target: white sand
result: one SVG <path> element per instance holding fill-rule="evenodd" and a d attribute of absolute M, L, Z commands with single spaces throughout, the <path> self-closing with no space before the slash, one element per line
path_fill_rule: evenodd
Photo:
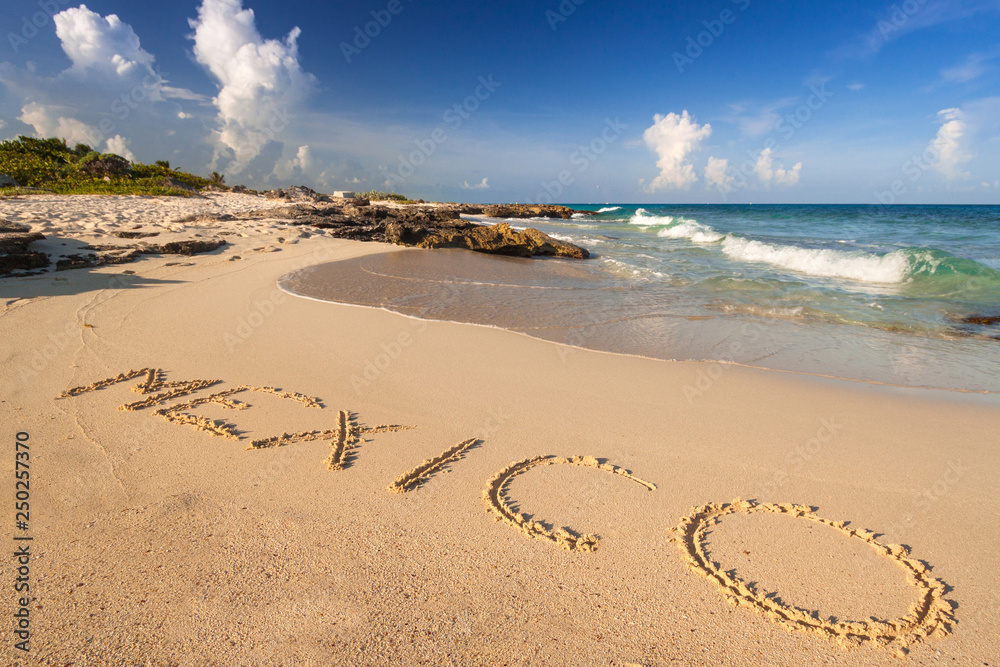
<path fill-rule="evenodd" d="M 268 223 L 190 223 L 173 233 L 169 223 L 209 204 L 257 208 L 264 200 L 228 195 L 202 200 L 60 197 L 0 201 L 0 217 L 44 226 L 47 234 L 154 227 L 182 238 L 228 231 L 232 246 L 194 258 L 149 258 L 127 265 L 0 280 L 0 404 L 8 440 L 2 497 L 13 498 L 13 435 L 27 431 L 31 444 L 32 651 L 25 657 L 4 634 L 5 664 L 150 665 L 507 664 L 869 665 L 993 664 L 1000 653 L 999 405 L 991 398 L 872 386 L 730 367 L 692 402 L 683 391 L 706 372 L 703 364 L 661 362 L 565 348 L 504 331 L 408 319 L 391 313 L 293 298 L 276 290 L 275 280 L 296 267 L 386 250 L 386 246 L 338 241 Z M 693 508 L 738 498 L 815 507 L 818 518 L 851 522 L 844 530 L 789 514 L 738 514 L 722 517 L 700 544 L 718 570 L 762 599 L 767 592 L 825 622 L 894 620 L 907 614 L 920 595 L 900 561 L 843 532 L 870 528 L 883 544 L 905 544 L 947 587 L 940 596 L 956 606 L 953 633 L 919 641 L 905 658 L 897 658 L 898 641 L 849 648 L 751 606 L 731 606 L 719 586 L 691 570 L 672 530 Z M 569 550 L 492 519 L 482 495 L 492 477 L 515 462 L 542 455 L 596 457 L 656 486 L 655 490 L 589 465 L 541 465 L 514 476 L 504 485 L 506 505 L 552 534 L 563 527 L 599 538 L 594 551 Z M 216 380 L 220 383 L 139 411 L 117 409 L 181 386 L 134 394 L 143 377 L 60 400 L 67 390 L 145 367 L 163 369 L 162 382 Z M 482 440 L 402 494 L 387 489 L 393 481 L 473 437 Z M 340 411 L 353 415 L 355 441 L 341 471 L 327 465 L 341 429 Z M 202 403 L 196 400 L 245 385 L 319 398 L 322 408 L 251 389 Z M 222 420 L 239 441 L 178 420 Z M 289 445 L 248 450 L 251 442 L 286 435 Z M 13 614 L 15 599 L 8 583 L 0 611 Z M 172 421 L 153 413 L 185 402 Z M 330 439 L 293 437 L 323 431 Z"/>

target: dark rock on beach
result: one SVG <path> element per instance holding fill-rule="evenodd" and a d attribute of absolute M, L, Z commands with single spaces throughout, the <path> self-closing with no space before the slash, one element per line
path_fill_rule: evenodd
<path fill-rule="evenodd" d="M 483 207 L 483 214 L 489 217 L 514 219 L 535 218 L 568 219 L 576 213 L 581 213 L 589 215 L 596 215 L 590 211 L 578 211 L 564 206 L 552 205 L 516 205 L 491 205 Z"/>
<path fill-rule="evenodd" d="M 460 248 L 486 253 L 523 257 L 552 256 L 580 259 L 590 258 L 589 251 L 576 245 L 557 240 L 537 230 L 531 228 L 521 231 L 513 230 L 506 222 L 490 226 L 475 225 L 428 228 L 417 226 L 410 226 L 400 222 L 392 222 L 386 228 L 386 240 L 395 244 L 428 248 Z"/>
<path fill-rule="evenodd" d="M 268 209 L 252 212 L 251 217 L 281 220 L 293 225 L 306 225 L 325 230 L 334 237 L 365 241 L 385 242 L 401 245 L 428 248 L 463 248 L 479 252 L 526 257 L 537 256 L 554 256 L 583 259 L 589 257 L 589 252 L 584 248 L 555 239 L 535 229 L 514 231 L 506 222 L 487 227 L 462 219 L 461 215 L 470 210 L 479 215 L 483 209 L 468 205 L 458 205 L 435 207 L 412 206 L 406 207 L 363 206 L 320 204 L 300 204 L 279 209 Z"/>
<path fill-rule="evenodd" d="M 279 189 L 265 192 L 264 196 L 269 199 L 306 202 L 327 202 L 331 199 L 326 195 L 318 193 L 310 188 L 303 186 L 292 186 L 286 189 Z"/>
<path fill-rule="evenodd" d="M 333 199 L 304 187 L 294 187 L 268 192 L 266 197 L 293 202 L 289 205 L 237 214 L 200 213 L 173 221 L 210 226 L 214 221 L 269 220 L 297 227 L 313 227 L 331 237 L 425 248 L 460 248 L 485 253 L 522 257 L 547 256 L 582 259 L 591 257 L 587 249 L 551 237 L 536 229 L 515 230 L 506 223 L 483 225 L 464 219 L 462 215 L 488 215 L 513 216 L 519 214 L 508 207 L 480 206 L 465 204 L 431 205 L 372 205 L 365 199 Z M 56 271 L 132 262 L 145 255 L 170 254 L 189 256 L 214 251 L 228 243 L 221 238 L 198 238 L 154 244 L 141 240 L 159 233 L 135 231 L 115 231 L 113 236 L 138 243 L 115 245 L 84 245 L 79 252 L 57 258 Z M 45 237 L 31 232 L 29 226 L 0 222 L 0 276 L 18 269 L 38 269 L 48 267 L 51 262 L 46 253 L 29 251 L 28 245 Z M 523 207 L 523 216 L 571 217 L 573 210 L 563 207 Z M 220 236 L 237 232 L 219 231 Z"/>
<path fill-rule="evenodd" d="M 114 237 L 125 239 L 137 239 L 153 237 L 159 235 L 159 232 L 148 232 L 148 233 L 133 231 L 119 231 L 111 233 Z"/>
<path fill-rule="evenodd" d="M 30 244 L 36 241 L 44 240 L 44 235 L 31 232 L 30 227 L 26 225 L 0 220 L 0 275 L 6 275 L 15 270 L 30 270 L 46 268 L 50 263 L 47 255 L 43 252 L 33 251 L 29 249 Z"/>
<path fill-rule="evenodd" d="M 145 243 L 134 246 L 117 246 L 113 245 L 85 246 L 83 250 L 91 251 L 84 254 L 73 254 L 57 261 L 55 270 L 60 271 L 79 268 L 87 268 L 105 265 L 130 263 L 145 255 L 178 255 L 189 256 L 211 252 L 228 244 L 224 239 L 190 239 L 157 245 Z"/>
<path fill-rule="evenodd" d="M 163 177 L 158 183 L 161 187 L 178 190 L 194 193 L 198 190 L 194 187 L 171 177 Z"/>
<path fill-rule="evenodd" d="M 228 244 L 224 239 L 188 239 L 190 240 L 177 241 L 159 245 L 147 244 L 141 244 L 138 249 L 144 254 L 176 254 L 188 256 L 211 252 Z"/>

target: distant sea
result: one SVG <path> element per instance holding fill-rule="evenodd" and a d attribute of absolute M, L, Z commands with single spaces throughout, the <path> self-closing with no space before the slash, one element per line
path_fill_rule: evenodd
<path fill-rule="evenodd" d="M 906 386 L 1000 392 L 1000 206 L 695 205 L 568 205 L 598 213 L 567 220 L 510 220 L 512 227 L 532 227 L 587 248 L 595 255 L 590 261 L 517 260 L 450 252 L 409 252 L 308 269 L 283 280 L 287 290 L 322 299 L 384 307 L 411 315 L 496 326 L 582 347 L 666 359 L 724 361 L 761 367 Z"/>

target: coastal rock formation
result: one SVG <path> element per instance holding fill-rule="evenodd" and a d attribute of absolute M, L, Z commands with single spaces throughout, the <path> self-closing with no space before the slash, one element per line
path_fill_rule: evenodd
<path fill-rule="evenodd" d="M 574 213 L 580 213 L 594 215 L 591 211 L 578 211 L 564 206 L 552 205 L 516 205 L 491 205 L 483 207 L 483 214 L 489 217 L 514 219 L 535 218 L 570 219 Z"/>
<path fill-rule="evenodd" d="M 190 256 L 214 251 L 228 243 L 220 237 L 234 235 L 248 237 L 261 227 L 276 223 L 283 227 L 311 227 L 330 237 L 426 248 L 454 248 L 486 253 L 520 257 L 547 256 L 580 259 L 590 258 L 589 251 L 574 244 L 558 240 L 535 229 L 514 230 L 507 222 L 486 225 L 464 219 L 462 215 L 482 215 L 489 207 L 466 204 L 403 205 L 395 203 L 373 205 L 364 199 L 332 200 L 308 188 L 295 186 L 287 189 L 273 191 L 267 196 L 289 203 L 268 208 L 215 213 L 199 206 L 194 213 L 170 219 L 170 231 L 182 231 L 178 226 L 192 225 L 210 232 L 212 238 L 166 239 L 160 244 L 149 243 L 147 239 L 162 233 L 158 231 L 118 230 L 102 232 L 127 242 L 97 245 L 92 239 L 59 239 L 77 241 L 75 248 L 48 256 L 43 252 L 28 251 L 28 244 L 44 238 L 41 234 L 31 234 L 28 226 L 0 223 L 0 277 L 19 269 L 43 269 L 53 264 L 56 271 L 133 262 L 145 255 L 166 254 Z M 239 231 L 245 222 L 250 234 Z M 309 237 L 311 233 L 303 231 L 296 236 Z"/>
<path fill-rule="evenodd" d="M 139 249 L 142 254 L 177 254 L 187 256 L 211 252 L 228 244 L 224 239 L 189 239 L 187 240 L 171 242 L 157 245 L 153 244 L 140 244 Z"/>
<path fill-rule="evenodd" d="M 197 189 L 179 180 L 169 177 L 163 177 L 159 182 L 159 186 L 166 188 L 180 190 L 193 193 L 198 191 Z"/>
<path fill-rule="evenodd" d="M 49 259 L 44 252 L 33 251 L 29 250 L 30 243 L 45 239 L 44 235 L 37 233 L 32 233 L 29 226 L 0 220 L 0 275 L 6 275 L 15 270 L 28 270 L 46 268 L 49 264 Z"/>
<path fill-rule="evenodd" d="M 292 186 L 286 189 L 278 189 L 265 192 L 264 196 L 269 199 L 305 202 L 327 202 L 331 201 L 329 197 L 304 186 Z"/>
<path fill-rule="evenodd" d="M 542 256 L 554 256 L 581 259 L 589 258 L 589 251 L 573 244 L 557 240 L 535 229 L 513 230 L 507 223 L 485 226 L 471 224 L 467 227 L 442 227 L 430 229 L 422 227 L 407 226 L 403 223 L 395 222 L 386 226 L 386 240 L 401 245 L 410 245 L 425 248 L 459 248 L 488 253 L 523 257 Z"/>
<path fill-rule="evenodd" d="M 524 257 L 551 256 L 584 259 L 590 256 L 589 251 L 573 244 L 557 240 L 535 229 L 513 230 L 506 222 L 487 227 L 462 219 L 461 215 L 470 207 L 463 205 L 436 207 L 339 206 L 324 204 L 301 204 L 276 210 L 270 209 L 252 212 L 249 216 L 282 220 L 294 225 L 306 225 L 325 230 L 332 236 L 354 240 L 384 242 L 426 248 L 462 248 L 480 252 Z"/>

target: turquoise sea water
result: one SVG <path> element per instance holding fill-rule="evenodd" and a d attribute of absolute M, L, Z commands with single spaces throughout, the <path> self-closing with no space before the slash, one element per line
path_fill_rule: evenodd
<path fill-rule="evenodd" d="M 750 206 L 576 206 L 582 210 L 603 211 L 594 218 L 542 225 L 548 232 L 594 249 L 609 274 L 629 277 L 667 299 L 681 293 L 706 310 L 881 328 L 920 335 L 1000 337 L 1000 328 L 960 326 L 959 319 L 982 312 L 1000 316 L 1000 207 Z"/>
<path fill-rule="evenodd" d="M 388 261 L 367 260 L 359 283 L 326 275 L 299 276 L 292 290 L 331 300 L 375 305 L 428 317 L 498 326 L 584 347 L 667 359 L 712 360 L 900 385 L 1000 392 L 1000 318 L 1000 292 L 1000 207 L 974 206 L 622 205 L 570 206 L 600 213 L 571 220 L 509 220 L 513 227 L 533 227 L 588 248 L 595 255 L 591 261 L 514 260 L 477 256 L 475 260 L 437 253 L 407 253 Z M 440 298 L 447 284 L 449 299 Z"/>

